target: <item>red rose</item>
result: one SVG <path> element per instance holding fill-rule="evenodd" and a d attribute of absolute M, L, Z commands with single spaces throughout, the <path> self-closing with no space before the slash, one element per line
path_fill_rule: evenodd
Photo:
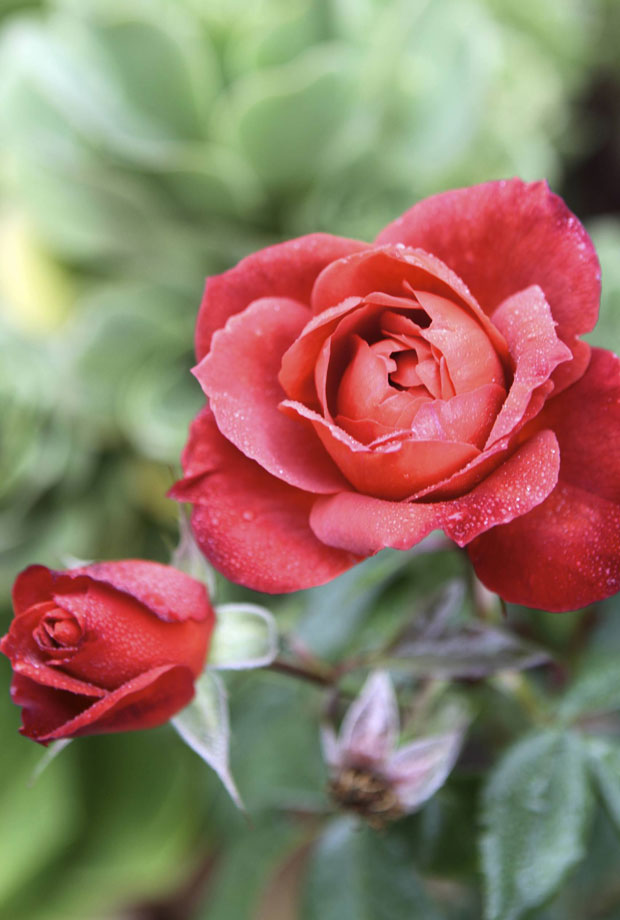
<path fill-rule="evenodd" d="M 21 732 L 44 745 L 53 740 L 91 734 L 150 728 L 165 722 L 188 703 L 194 695 L 193 683 L 203 668 L 215 619 L 204 585 L 168 566 L 137 560 L 93 564 L 63 572 L 55 572 L 35 564 L 18 575 L 13 591 L 15 617 L 0 649 L 10 659 L 14 673 L 11 687 L 12 701 L 23 707 Z"/>
<path fill-rule="evenodd" d="M 577 337 L 595 326 L 600 289 L 597 257 L 585 229 L 546 184 L 510 180 L 449 192 L 423 201 L 381 232 L 374 245 L 317 234 L 264 249 L 207 283 L 195 333 L 199 363 L 194 372 L 210 401 L 194 422 L 183 458 L 185 477 L 172 491 L 175 498 L 193 503 L 193 530 L 203 551 L 227 577 L 263 591 L 289 591 L 322 583 L 384 547 L 408 549 L 434 529 L 441 529 L 460 546 L 466 546 L 481 581 L 510 601 L 553 610 L 576 608 L 614 593 L 620 586 L 620 363 L 612 353 L 592 349 Z"/>

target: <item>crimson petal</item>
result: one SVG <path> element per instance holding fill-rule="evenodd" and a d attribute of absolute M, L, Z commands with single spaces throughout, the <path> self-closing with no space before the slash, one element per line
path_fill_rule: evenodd
<path fill-rule="evenodd" d="M 469 547 L 469 553 L 478 575 L 487 586 L 511 602 L 554 611 L 573 610 L 609 596 L 620 589 L 620 360 L 610 352 L 593 348 L 591 363 L 582 379 L 548 403 L 534 423 L 553 428 L 560 444 L 561 460 L 558 486 L 545 502 L 522 518 L 485 533 Z"/>
<path fill-rule="evenodd" d="M 96 702 L 65 723 L 41 735 L 37 740 L 44 743 L 63 738 L 73 738 L 78 736 L 152 728 L 163 724 L 189 703 L 194 695 L 194 676 L 189 668 L 181 665 L 168 665 L 151 669 L 134 678 Z"/>

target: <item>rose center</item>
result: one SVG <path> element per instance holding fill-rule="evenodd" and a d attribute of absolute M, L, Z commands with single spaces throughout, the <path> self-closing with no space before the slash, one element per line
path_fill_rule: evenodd
<path fill-rule="evenodd" d="M 60 608 L 56 607 L 46 613 L 33 633 L 36 643 L 42 650 L 52 653 L 62 650 L 66 651 L 75 649 L 81 640 L 83 633 L 82 627 L 74 615 Z"/>

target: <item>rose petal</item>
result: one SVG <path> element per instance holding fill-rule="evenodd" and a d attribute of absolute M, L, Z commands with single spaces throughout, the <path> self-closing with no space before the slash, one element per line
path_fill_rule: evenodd
<path fill-rule="evenodd" d="M 258 590 L 273 593 L 292 591 L 329 581 L 359 561 L 359 557 L 327 547 L 316 538 L 309 526 L 309 513 L 315 496 L 289 486 L 269 474 L 234 448 L 220 433 L 209 410 L 205 409 L 193 422 L 183 460 L 187 477 L 173 488 L 171 495 L 178 500 L 196 503 L 191 520 L 195 536 L 203 552 L 226 577 Z"/>
<path fill-rule="evenodd" d="M 79 736 L 153 728 L 164 723 L 190 702 L 194 694 L 194 676 L 189 669 L 178 664 L 150 669 L 118 688 L 82 711 L 72 719 L 41 735 L 36 740 L 45 743 L 62 738 L 71 738 Z"/>
<path fill-rule="evenodd" d="M 310 524 L 317 536 L 327 544 L 363 555 L 371 555 L 386 547 L 409 549 L 421 540 L 433 529 L 441 529 L 460 546 L 466 545 L 478 535 L 499 523 L 505 523 L 531 510 L 548 496 L 557 482 L 559 455 L 556 438 L 551 431 L 542 431 L 535 435 L 508 460 L 469 493 L 452 501 L 430 503 L 396 503 L 349 492 L 318 499 L 312 509 Z"/>
<path fill-rule="evenodd" d="M 18 574 L 13 586 L 12 595 L 13 605 L 16 617 L 38 604 L 43 602 L 52 600 L 53 587 L 58 578 L 65 573 L 57 573 L 42 565 L 31 565 Z"/>
<path fill-rule="evenodd" d="M 317 401 L 317 389 L 323 392 L 321 403 L 325 404 L 325 379 L 316 387 L 317 366 L 327 342 L 343 318 L 350 314 L 355 314 L 365 306 L 360 297 L 346 298 L 342 303 L 318 316 L 312 318 L 283 355 L 279 377 L 280 384 L 289 398 L 300 401 L 307 405 L 319 408 Z M 327 369 L 325 358 L 323 359 L 324 366 L 321 373 L 324 379 Z"/>
<path fill-rule="evenodd" d="M 368 446 L 361 444 L 337 426 L 298 403 L 284 401 L 281 405 L 282 410 L 293 417 L 310 422 L 325 447 L 349 481 L 360 492 L 392 500 L 402 499 L 435 481 L 443 479 L 468 463 L 478 454 L 478 450 L 470 444 L 457 443 L 443 440 L 392 440 L 380 446 Z"/>
<path fill-rule="evenodd" d="M 478 321 L 501 359 L 507 358 L 507 348 L 500 333 L 495 328 L 461 279 L 430 250 L 407 248 L 398 241 L 396 246 L 388 245 L 352 254 L 330 264 L 320 274 L 313 288 L 311 303 L 313 313 L 318 314 L 342 302 L 345 298 L 362 297 L 380 291 L 382 302 L 385 294 L 399 296 L 419 290 L 445 298 L 466 307 Z"/>
<path fill-rule="evenodd" d="M 388 381 L 389 369 L 387 360 L 370 347 L 368 343 L 358 336 L 354 336 L 352 344 L 355 350 L 353 356 L 340 381 L 337 398 L 337 409 L 339 413 L 351 418 L 360 418 L 375 417 L 375 411 L 380 403 L 394 391 Z"/>
<path fill-rule="evenodd" d="M 54 594 L 62 591 L 69 585 L 72 592 L 87 586 L 86 577 L 103 582 L 137 599 L 159 618 L 166 621 L 203 620 L 212 615 L 206 590 L 200 582 L 171 567 L 144 560 L 123 560 L 113 562 L 93 563 L 87 566 L 61 571 L 55 571 L 41 565 L 29 566 L 18 575 L 13 588 L 13 602 L 16 616 L 44 600 L 51 600 Z"/>
<path fill-rule="evenodd" d="M 430 429 L 429 422 L 432 417 L 438 421 L 435 430 L 441 431 L 446 440 L 470 443 L 481 450 L 506 395 L 504 389 L 496 384 L 491 383 L 474 390 L 457 395 L 448 400 L 436 400 L 422 406 L 417 413 L 412 430 L 419 436 L 419 432 Z"/>
<path fill-rule="evenodd" d="M 86 567 L 70 570 L 64 574 L 71 578 L 84 574 L 136 599 L 160 619 L 169 622 L 176 622 L 213 620 L 213 614 L 206 589 L 202 583 L 180 571 L 169 566 L 150 561 L 132 559 L 110 562 L 92 563 Z"/>
<path fill-rule="evenodd" d="M 241 312 L 254 300 L 264 297 L 280 297 L 291 298 L 308 305 L 314 281 L 323 268 L 334 260 L 353 252 L 368 248 L 368 243 L 317 233 L 268 247 L 248 256 L 227 272 L 207 279 L 196 327 L 196 359 L 201 360 L 208 352 L 212 335 L 218 329 L 224 326 L 229 317 Z"/>
<path fill-rule="evenodd" d="M 600 292 L 600 271 L 597 256 L 587 232 L 559 197 L 550 192 L 546 182 L 525 183 L 517 178 L 446 192 L 421 201 L 382 231 L 375 242 L 380 245 L 399 243 L 428 250 L 445 262 L 465 283 L 489 315 L 509 296 L 534 284 L 542 289 L 559 326 L 558 335 L 570 345 L 574 335 L 592 330 L 598 315 Z"/>
<path fill-rule="evenodd" d="M 416 297 L 432 320 L 430 327 L 423 330 L 421 334 L 426 340 L 436 347 L 445 358 L 450 377 L 457 393 L 471 390 L 489 383 L 503 385 L 505 381 L 504 372 L 499 358 L 486 333 L 476 319 L 462 307 L 445 298 L 424 291 L 416 290 Z"/>
<path fill-rule="evenodd" d="M 277 409 L 284 393 L 278 379 L 282 356 L 304 327 L 310 315 L 307 308 L 292 300 L 265 298 L 252 303 L 243 313 L 231 317 L 223 330 L 218 331 L 213 338 L 211 351 L 193 371 L 210 400 L 211 409 L 221 433 L 249 458 L 255 460 L 268 472 L 291 485 L 312 492 L 327 493 L 340 490 L 344 484 L 342 477 L 316 437 L 308 429 L 297 425 Z"/>
<path fill-rule="evenodd" d="M 575 610 L 610 596 L 620 590 L 620 505 L 561 481 L 546 501 L 523 518 L 519 518 L 506 526 L 497 527 L 480 537 L 467 549 L 478 576 L 484 584 L 510 602 L 556 612 Z"/>
<path fill-rule="evenodd" d="M 35 640 L 34 633 L 47 612 L 57 609 L 56 603 L 51 599 L 33 605 L 16 614 L 10 625 L 9 631 L 0 641 L 0 651 L 12 660 L 27 657 L 29 661 L 46 663 L 47 654 L 42 654 L 41 649 Z"/>
<path fill-rule="evenodd" d="M 14 673 L 11 684 L 11 697 L 14 704 L 22 707 L 22 725 L 19 732 L 39 742 L 41 737 L 69 722 L 92 704 L 92 698 L 76 693 L 60 690 L 53 690 L 20 673 Z"/>
<path fill-rule="evenodd" d="M 566 343 L 571 350 L 573 357 L 571 361 L 560 364 L 553 373 L 551 379 L 554 387 L 553 391 L 555 396 L 570 386 L 582 377 L 589 364 L 591 356 L 591 346 L 586 342 L 577 339 L 567 340 Z"/>
<path fill-rule="evenodd" d="M 500 305 L 491 318 L 505 338 L 515 365 L 514 379 L 505 403 L 489 435 L 488 444 L 512 432 L 521 420 L 530 401 L 533 391 L 547 380 L 558 365 L 573 358 L 570 349 L 558 339 L 550 308 L 540 288 L 533 286 L 510 297 Z"/>
<path fill-rule="evenodd" d="M 593 349 L 590 365 L 581 380 L 549 402 L 534 424 L 548 425 L 554 429 L 560 445 L 561 463 L 558 486 L 545 502 L 524 517 L 505 526 L 494 528 L 469 547 L 470 556 L 480 578 L 490 588 L 512 602 L 555 611 L 576 609 L 609 596 L 620 589 L 620 360 L 610 352 Z"/>
<path fill-rule="evenodd" d="M 149 669 L 174 663 L 184 663 L 196 677 L 202 671 L 211 630 L 191 619 L 168 623 L 155 616 L 132 597 L 105 584 L 92 580 L 86 590 L 71 592 L 66 587 L 55 598 L 56 603 L 79 618 L 85 627 L 85 638 L 74 655 L 62 666 L 65 673 L 111 691 Z M 214 621 L 214 613 L 208 607 L 210 619 Z M 205 602 L 201 598 L 202 610 Z"/>
<path fill-rule="evenodd" d="M 32 680 L 41 685 L 50 688 L 88 697 L 99 698 L 105 695 L 105 690 L 94 685 L 90 681 L 80 679 L 67 673 L 63 670 L 38 662 L 18 658 L 11 661 L 14 672 Z"/>

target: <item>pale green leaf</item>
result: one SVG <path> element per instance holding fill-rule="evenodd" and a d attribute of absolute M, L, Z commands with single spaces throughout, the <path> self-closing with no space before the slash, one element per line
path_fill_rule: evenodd
<path fill-rule="evenodd" d="M 482 864 L 486 890 L 486 920 L 515 920 L 543 902 L 559 888 L 566 875 L 585 855 L 585 836 L 593 807 L 586 767 L 586 753 L 581 738 L 574 734 L 548 730 L 527 737 L 508 750 L 491 774 L 484 793 L 482 816 L 484 831 L 481 841 Z"/>
<path fill-rule="evenodd" d="M 243 804 L 229 769 L 229 752 L 230 734 L 227 699 L 224 685 L 216 675 L 206 669 L 195 684 L 195 696 L 191 703 L 172 720 L 172 724 L 183 739 L 217 774 L 238 808 L 243 809 Z"/>

